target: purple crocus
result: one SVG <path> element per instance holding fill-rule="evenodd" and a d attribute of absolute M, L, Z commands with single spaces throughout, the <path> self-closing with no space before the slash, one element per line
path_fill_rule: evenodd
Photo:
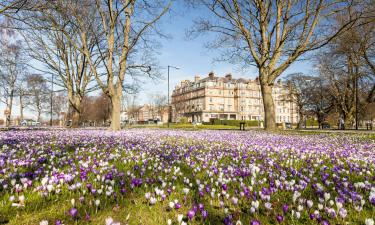
<path fill-rule="evenodd" d="M 202 214 L 203 219 L 206 219 L 208 215 L 207 211 L 205 209 L 204 211 L 203 209 Z"/>
<path fill-rule="evenodd" d="M 69 214 L 72 218 L 76 218 L 78 214 L 78 210 L 76 208 L 72 208 L 69 210 Z"/>
<path fill-rule="evenodd" d="M 282 208 L 284 214 L 286 214 L 288 211 L 289 206 L 286 204 L 284 204 Z"/>
<path fill-rule="evenodd" d="M 195 215 L 195 211 L 193 210 L 189 210 L 187 214 L 188 219 L 191 220 L 192 220 Z"/>
<path fill-rule="evenodd" d="M 200 204 L 199 202 L 198 207 L 201 212 L 204 208 L 204 205 L 201 203 Z"/>
<path fill-rule="evenodd" d="M 276 217 L 276 219 L 280 224 L 284 219 L 284 217 L 282 215 L 278 214 Z"/>
<path fill-rule="evenodd" d="M 250 225 L 261 225 L 260 221 L 256 220 L 251 220 Z"/>

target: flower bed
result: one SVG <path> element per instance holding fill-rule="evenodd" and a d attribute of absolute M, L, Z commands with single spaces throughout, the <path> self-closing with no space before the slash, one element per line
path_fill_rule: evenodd
<path fill-rule="evenodd" d="M 91 130 L 57 131 L 16 131 L 0 133 L 0 223 L 19 224 L 119 224 L 279 224 L 372 224 L 375 216 L 375 144 L 373 140 L 364 140 L 355 136 L 321 135 L 295 135 L 273 134 L 258 131 L 246 132 L 222 131 L 193 131 L 133 129 L 116 133 Z"/>

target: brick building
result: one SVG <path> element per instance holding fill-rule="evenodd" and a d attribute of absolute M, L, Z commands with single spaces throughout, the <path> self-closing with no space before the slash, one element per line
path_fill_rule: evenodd
<path fill-rule="evenodd" d="M 263 120 L 264 116 L 264 112 L 262 98 L 259 83 L 257 79 L 253 80 L 240 78 L 235 80 L 230 73 L 223 77 L 217 77 L 211 72 L 208 76 L 202 79 L 196 75 L 194 81 L 185 80 L 175 87 L 172 94 L 172 122 L 178 122 L 182 117 L 186 117 L 191 122 L 208 122 L 212 119 L 247 120 Z M 276 122 L 280 123 L 285 122 L 298 123 L 298 114 L 296 105 L 288 99 L 290 98 L 289 91 L 289 87 L 281 82 L 277 82 L 274 87 L 273 91 L 273 95 L 275 106 Z"/>

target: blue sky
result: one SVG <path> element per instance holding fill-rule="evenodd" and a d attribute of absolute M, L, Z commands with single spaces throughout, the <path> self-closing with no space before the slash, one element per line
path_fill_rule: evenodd
<path fill-rule="evenodd" d="M 256 68 L 251 68 L 246 71 L 240 70 L 238 65 L 234 65 L 224 62 L 214 62 L 213 59 L 218 55 L 218 51 L 212 50 L 208 50 L 204 45 L 212 36 L 206 36 L 197 38 L 193 40 L 188 40 L 185 34 L 187 29 L 192 28 L 194 19 L 197 19 L 202 12 L 195 9 L 188 9 L 182 0 L 177 0 L 172 7 L 172 12 L 164 17 L 161 22 L 161 30 L 172 38 L 166 39 L 160 39 L 161 46 L 158 50 L 157 58 L 162 69 L 163 78 L 159 80 L 144 80 L 141 84 L 141 88 L 138 99 L 139 104 L 147 103 L 149 94 L 160 93 L 167 95 L 167 65 L 180 67 L 179 70 L 170 69 L 170 93 L 173 89 L 181 80 L 187 79 L 192 80 L 196 74 L 205 77 L 211 70 L 220 77 L 230 72 L 236 78 L 250 78 L 254 79 L 258 74 Z M 299 61 L 292 64 L 282 75 L 296 72 L 311 73 L 312 69 L 311 63 L 307 61 Z M 19 115 L 18 106 L 15 106 L 14 116 Z M 5 106 L 0 103 L 0 113 L 3 113 Z M 26 110 L 26 116 L 32 116 L 32 112 Z"/>
<path fill-rule="evenodd" d="M 152 93 L 159 92 L 167 95 L 167 65 L 179 66 L 181 70 L 170 70 L 170 92 L 182 80 L 188 79 L 193 80 L 195 75 L 199 75 L 204 78 L 212 70 L 217 76 L 222 76 L 230 72 L 236 78 L 242 77 L 254 79 L 258 75 L 256 68 L 251 68 L 246 71 L 241 71 L 238 65 L 234 65 L 224 62 L 214 62 L 213 59 L 218 55 L 218 51 L 212 50 L 208 50 L 204 45 L 212 36 L 199 37 L 193 40 L 187 40 L 185 33 L 193 24 L 194 19 L 198 18 L 200 12 L 195 9 L 189 9 L 180 1 L 176 1 L 172 7 L 172 13 L 163 18 L 161 27 L 163 31 L 172 36 L 172 39 L 163 39 L 160 41 L 162 45 L 158 59 L 161 67 L 166 68 L 161 71 L 164 76 L 164 80 L 152 81 L 148 81 L 142 84 L 142 88 L 139 101 L 141 103 L 147 103 L 147 96 Z M 311 64 L 307 61 L 299 61 L 291 65 L 283 74 L 284 75 L 296 72 L 310 73 L 312 69 Z"/>

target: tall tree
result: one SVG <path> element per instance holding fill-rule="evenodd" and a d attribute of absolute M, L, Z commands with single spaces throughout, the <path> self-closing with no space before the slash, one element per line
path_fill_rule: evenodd
<path fill-rule="evenodd" d="M 17 12 L 29 4 L 27 3 L 31 1 L 29 0 L 2 0 L 0 3 L 0 14 L 10 13 L 14 13 Z"/>
<path fill-rule="evenodd" d="M 265 119 L 265 129 L 271 130 L 276 128 L 274 104 L 272 96 L 272 88 L 276 79 L 294 62 L 306 53 L 317 49 L 328 43 L 343 31 L 352 26 L 358 15 L 351 13 L 352 1 L 319 0 L 311 1 L 296 1 L 288 0 L 284 1 L 270 0 L 263 1 L 259 0 L 190 0 L 195 4 L 204 6 L 211 14 L 197 21 L 191 32 L 193 34 L 203 34 L 207 32 L 214 32 L 218 35 L 209 47 L 225 47 L 223 59 L 255 66 L 258 70 L 260 83 L 264 105 Z M 350 13 L 350 19 L 337 29 L 329 27 L 331 20 L 340 13 Z"/>
<path fill-rule="evenodd" d="M 72 110 L 72 126 L 77 128 L 82 112 L 82 100 L 86 94 L 97 89 L 97 85 L 94 85 L 92 81 L 94 80 L 93 74 L 88 64 L 87 58 L 83 53 L 84 47 L 80 41 L 81 31 L 69 23 L 71 18 L 65 14 L 58 13 L 62 10 L 67 11 L 72 7 L 71 3 L 78 7 L 77 3 L 70 1 L 57 1 L 48 4 L 48 8 L 41 11 L 25 11 L 22 16 L 25 23 L 22 25 L 26 28 L 21 32 L 28 45 L 29 54 L 34 59 L 44 65 L 44 68 L 37 68 L 45 74 L 50 74 L 50 77 L 54 76 L 54 82 L 57 86 L 66 90 L 70 107 Z M 87 42 L 85 46 L 89 49 L 90 53 L 95 54 L 93 51 L 94 44 L 92 35 L 85 33 L 87 37 Z M 94 17 L 88 16 L 85 21 L 92 24 Z M 66 35 L 68 35 L 71 41 L 68 41 L 67 38 L 61 30 L 62 26 Z M 93 66 L 97 66 L 96 61 Z M 71 42 L 74 41 L 74 46 Z"/>
<path fill-rule="evenodd" d="M 137 94 L 126 94 L 123 99 L 123 112 L 124 110 L 127 114 L 129 119 L 129 123 L 131 121 L 135 121 L 138 119 L 139 109 L 140 108 L 137 101 Z"/>
<path fill-rule="evenodd" d="M 286 96 L 282 98 L 293 103 L 297 106 L 297 110 L 299 115 L 298 128 L 302 128 L 303 123 L 307 112 L 311 110 L 311 102 L 313 97 L 316 97 L 315 92 L 319 90 L 319 87 L 315 77 L 303 74 L 304 73 L 294 73 L 288 75 L 285 79 L 289 86 L 289 91 Z"/>
<path fill-rule="evenodd" d="M 17 84 L 21 79 L 21 75 L 25 69 L 25 61 L 24 59 L 20 41 L 17 38 L 17 36 L 13 29 L 3 27 L 10 27 L 10 19 L 5 19 L 3 23 L 6 26 L 1 26 L 0 31 L 0 85 L 0 100 L 5 104 L 9 114 L 7 115 L 6 126 L 10 126 L 10 117 L 12 114 L 13 109 L 14 99 L 17 93 Z"/>
<path fill-rule="evenodd" d="M 367 78 L 369 79 L 369 84 L 371 88 L 367 96 L 366 101 L 370 104 L 375 102 L 375 1 L 367 1 L 367 5 L 365 5 L 366 12 L 365 17 L 358 22 L 356 27 L 351 30 L 352 35 L 350 39 L 354 40 L 357 45 L 359 45 L 359 51 L 357 52 L 362 60 L 364 66 L 367 74 Z"/>
<path fill-rule="evenodd" d="M 154 93 L 149 96 L 151 111 L 153 115 L 151 116 L 155 119 L 156 117 L 160 117 L 161 121 L 163 121 L 163 117 L 168 108 L 167 101 L 167 96 L 164 95 L 160 93 Z"/>
<path fill-rule="evenodd" d="M 45 109 L 46 109 L 49 103 L 49 96 L 50 92 L 48 89 L 48 87 L 45 79 L 42 75 L 38 74 L 33 74 L 28 76 L 27 80 L 28 92 L 28 102 L 27 106 L 33 111 L 37 113 L 37 121 L 41 123 L 41 117 L 42 113 L 47 112 Z"/>
<path fill-rule="evenodd" d="M 52 106 L 52 113 L 54 114 L 55 118 L 60 118 L 60 115 L 65 112 L 67 111 L 68 105 L 68 100 L 66 94 L 67 93 L 62 92 L 56 93 L 58 94 L 53 95 Z M 53 114 L 52 117 L 53 119 Z"/>
<path fill-rule="evenodd" d="M 367 17 L 359 19 L 356 24 L 348 30 L 343 32 L 334 40 L 321 50 L 320 54 L 316 57 L 319 64 L 319 69 L 322 79 L 325 79 L 327 84 L 327 91 L 333 100 L 332 104 L 338 109 L 347 126 L 353 124 L 353 122 L 359 120 L 359 115 L 365 104 L 371 103 L 371 98 L 375 84 L 374 80 L 375 74 L 371 67 L 373 58 L 371 56 L 373 47 L 370 44 L 372 39 L 371 34 L 374 34 L 375 18 L 370 20 Z M 338 17 L 332 26 L 340 27 L 346 19 L 345 17 Z M 363 97 L 365 95 L 368 97 Z"/>
<path fill-rule="evenodd" d="M 83 47 L 82 53 L 86 56 L 88 62 L 97 82 L 103 91 L 111 99 L 111 130 L 116 131 L 120 129 L 120 117 L 122 97 L 124 86 L 125 74 L 131 74 L 137 71 L 148 75 L 152 75 L 153 71 L 150 54 L 151 34 L 156 29 L 155 25 L 160 19 L 169 9 L 171 1 L 159 0 L 155 1 L 125 0 L 96 0 L 94 1 L 84 1 L 77 3 L 79 5 L 70 8 L 67 12 L 72 15 L 71 20 L 80 31 L 80 41 Z M 99 54 L 93 54 L 90 50 L 88 38 L 89 33 L 95 35 L 95 47 L 99 52 Z M 60 27 L 67 38 L 75 46 L 77 41 L 71 39 L 69 34 L 61 27 Z M 100 18 L 93 23 L 86 23 L 86 17 Z M 94 63 L 99 59 L 100 63 L 99 67 Z M 67 16 L 65 12 L 60 12 Z"/>
<path fill-rule="evenodd" d="M 19 78 L 17 83 L 16 86 L 16 91 L 18 98 L 19 107 L 20 115 L 20 120 L 22 121 L 24 118 L 24 110 L 26 106 L 26 102 L 27 103 L 25 99 L 26 99 L 28 95 L 27 84 L 27 79 L 28 75 L 29 75 L 27 71 L 22 71 L 26 73 L 24 73 L 20 74 L 23 76 Z"/>

